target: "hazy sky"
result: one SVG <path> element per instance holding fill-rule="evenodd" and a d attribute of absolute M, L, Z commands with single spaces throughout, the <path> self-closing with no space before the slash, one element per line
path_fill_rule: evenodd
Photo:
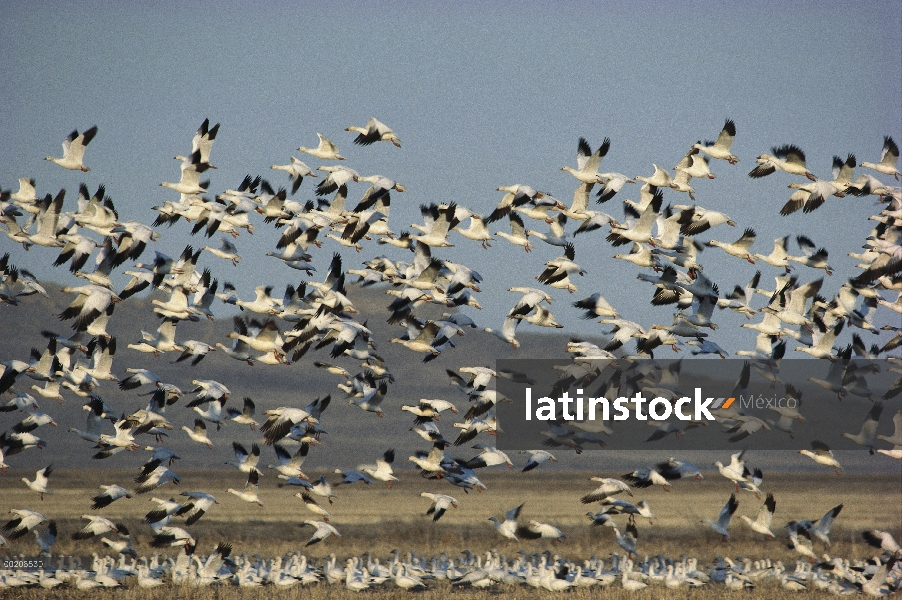
<path fill-rule="evenodd" d="M 212 155 L 211 192 L 237 187 L 245 174 L 261 174 L 280 187 L 288 181 L 269 167 L 297 155 L 314 168 L 324 163 L 293 150 L 315 144 L 317 131 L 336 141 L 349 166 L 364 174 L 383 174 L 405 184 L 408 193 L 393 195 L 390 226 L 397 232 L 420 220 L 419 204 L 453 201 L 485 214 L 502 198 L 496 187 L 523 182 L 569 203 L 577 181 L 559 167 L 575 164 L 576 139 L 584 135 L 595 149 L 608 136 L 612 147 L 600 170 L 651 176 L 653 163 L 671 169 L 697 139 L 714 139 L 727 117 L 736 121 L 738 166 L 712 160 L 715 181 L 695 181 L 697 204 L 730 213 L 738 227 L 714 229 L 699 238 L 734 241 L 747 226 L 759 233 L 753 251 L 769 253 L 774 238 L 804 233 L 828 248 L 836 272 L 821 291 L 830 296 L 855 270 L 846 253 L 859 250 L 872 225 L 866 218 L 880 211 L 872 199 L 834 198 L 814 214 L 779 217 L 792 177 L 779 173 L 758 181 L 747 177 L 757 155 L 791 142 L 807 152 L 809 170 L 829 179 L 832 156 L 855 153 L 859 161 L 877 161 L 885 134 L 902 141 L 902 4 L 895 2 L 620 3 L 608 5 L 524 3 L 159 3 L 143 6 L 74 2 L 10 2 L 0 5 L 0 122 L 3 134 L 0 186 L 15 189 L 18 177 L 36 177 L 39 195 L 67 188 L 66 210 L 74 210 L 78 183 L 105 184 L 123 219 L 154 220 L 151 207 L 179 197 L 158 183 L 178 179 L 177 154 L 187 154 L 193 133 L 205 117 L 222 124 Z M 556 290 L 555 315 L 571 329 L 589 331 L 568 303 L 600 290 L 624 317 L 644 323 L 670 323 L 674 307 L 651 308 L 651 287 L 634 280 L 639 269 L 611 258 L 616 252 L 599 232 L 576 238 L 577 261 L 589 271 L 574 296 Z M 472 266 L 484 276 L 480 325 L 497 326 L 517 297 L 505 291 L 512 285 L 539 285 L 533 279 L 560 250 L 538 242 L 531 257 L 500 239 L 489 251 L 453 233 L 454 248 L 434 254 Z M 206 254 L 202 260 L 220 280 L 232 280 L 247 297 L 255 285 L 297 283 L 304 275 L 264 256 L 278 238 L 260 221 L 258 232 L 236 240 L 245 261 L 237 268 Z M 707 272 L 725 293 L 763 268 L 763 285 L 772 285 L 773 267 L 746 264 L 713 248 L 701 256 Z M 100 130 L 85 156 L 90 173 L 69 172 L 41 159 L 60 155 L 60 142 L 72 130 L 96 125 Z M 402 149 L 386 144 L 356 148 L 345 126 L 364 124 L 372 115 L 390 125 L 402 140 Z M 75 281 L 65 272 L 48 268 L 58 252 L 37 247 L 27 254 L 3 237 L 0 252 L 13 251 L 13 262 L 60 281 Z M 755 344 L 734 314 L 718 313 L 722 328 L 711 338 L 733 350 Z M 183 221 L 166 230 L 156 248 L 175 257 L 187 243 L 204 245 Z M 341 248 L 347 269 L 379 253 L 406 260 L 408 253 L 372 242 L 358 255 Z M 639 197 L 632 185 L 601 209 L 621 218 L 620 199 Z M 337 244 L 327 241 L 314 262 L 322 275 Z M 665 203 L 688 203 L 687 195 L 667 190 Z M 295 200 L 313 198 L 313 183 L 305 181 Z M 351 188 L 349 205 L 363 195 L 364 183 Z M 804 282 L 820 275 L 804 268 L 797 270 Z"/>

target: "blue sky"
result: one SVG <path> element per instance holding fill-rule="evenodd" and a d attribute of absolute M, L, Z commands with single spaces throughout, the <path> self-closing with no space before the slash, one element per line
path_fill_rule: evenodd
<path fill-rule="evenodd" d="M 653 163 L 672 168 L 697 139 L 714 139 L 727 117 L 736 121 L 738 166 L 713 160 L 714 181 L 696 181 L 698 205 L 730 213 L 738 227 L 716 229 L 699 238 L 734 241 L 747 226 L 759 232 L 754 252 L 769 253 L 773 238 L 804 233 L 829 249 L 836 272 L 821 292 L 830 295 L 855 271 L 845 253 L 859 250 L 872 225 L 866 218 L 879 211 L 872 199 L 833 199 L 812 215 L 778 216 L 794 179 L 780 172 L 760 181 L 746 177 L 757 155 L 791 142 L 806 150 L 810 170 L 828 179 L 832 155 L 856 154 L 859 160 L 877 161 L 885 134 L 902 143 L 902 10 L 900 3 L 686 3 L 588 5 L 584 3 L 459 3 L 438 5 L 407 3 L 155 3 L 152 8 L 72 1 L 67 3 L 15 2 L 0 6 L 0 63 L 6 84 L 0 90 L 4 143 L 0 187 L 15 188 L 18 177 L 35 177 L 40 195 L 67 188 L 66 209 L 73 209 L 78 183 L 105 184 L 123 219 L 154 220 L 151 207 L 178 196 L 158 184 L 179 177 L 174 155 L 186 153 L 197 125 L 206 117 L 222 124 L 213 152 L 212 191 L 236 187 L 245 174 L 261 174 L 280 187 L 288 182 L 269 165 L 286 163 L 293 153 L 315 168 L 322 163 L 293 151 L 315 143 L 317 131 L 336 141 L 350 166 L 363 174 L 383 174 L 404 184 L 409 192 L 393 196 L 391 226 L 397 232 L 420 220 L 419 204 L 453 201 L 485 214 L 500 200 L 499 185 L 529 184 L 569 203 L 576 181 L 559 167 L 574 164 L 577 138 L 585 136 L 594 148 L 609 136 L 612 147 L 601 169 L 650 176 Z M 634 280 L 638 269 L 611 259 L 616 252 L 599 234 L 577 237 L 577 261 L 589 271 L 574 296 L 556 290 L 555 316 L 571 329 L 584 326 L 568 303 L 599 291 L 630 320 L 670 323 L 673 307 L 651 308 L 649 287 Z M 505 290 L 512 285 L 538 285 L 533 279 L 560 250 L 540 244 L 530 257 L 500 240 L 488 252 L 454 234 L 456 247 L 435 255 L 469 265 L 486 277 L 479 322 L 496 327 L 516 298 Z M 244 261 L 237 269 L 208 255 L 202 259 L 221 280 L 235 281 L 244 296 L 260 283 L 296 283 L 299 274 L 262 255 L 275 244 L 275 234 L 261 223 L 257 234 L 236 240 Z M 769 285 L 775 268 L 748 264 L 711 250 L 701 256 L 707 272 L 724 290 L 746 283 L 759 266 Z M 65 134 L 97 124 L 100 132 L 85 154 L 90 173 L 68 172 L 41 159 L 58 153 Z M 355 147 L 344 127 L 364 124 L 372 115 L 393 127 L 404 146 Z M 26 254 L 3 237 L 0 249 L 41 276 L 69 282 L 68 274 L 49 267 L 57 252 L 39 247 Z M 733 350 L 755 344 L 733 315 L 717 313 L 724 325 L 712 339 Z M 156 248 L 175 257 L 187 243 L 204 245 L 182 222 L 164 233 Z M 346 269 L 375 254 L 407 259 L 403 251 L 370 243 L 360 255 L 344 251 Z M 619 200 L 639 197 L 632 185 L 602 208 L 620 218 Z M 320 249 L 315 263 L 322 273 L 337 244 Z M 664 202 L 687 203 L 686 195 L 667 191 Z M 305 182 L 295 199 L 313 198 L 312 184 Z M 352 187 L 350 201 L 360 197 L 366 186 Z M 820 276 L 801 269 L 803 281 Z"/>

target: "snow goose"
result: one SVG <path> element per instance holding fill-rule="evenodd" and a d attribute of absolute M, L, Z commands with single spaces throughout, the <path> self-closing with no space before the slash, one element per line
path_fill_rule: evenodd
<path fill-rule="evenodd" d="M 72 539 L 77 540 L 85 540 L 97 536 L 112 532 L 118 532 L 118 529 L 113 522 L 101 516 L 93 515 L 82 515 L 81 518 L 86 519 L 90 522 L 81 530 L 72 534 Z"/>
<path fill-rule="evenodd" d="M 869 411 L 863 422 L 859 434 L 843 433 L 842 436 L 851 440 L 857 444 L 868 448 L 871 455 L 874 454 L 876 449 L 876 441 L 875 437 L 878 424 L 884 405 L 878 401 Z"/>
<path fill-rule="evenodd" d="M 812 535 L 824 543 L 828 546 L 830 545 L 829 534 L 834 521 L 843 508 L 843 503 L 830 509 L 820 518 L 816 524 L 812 521 L 804 520 L 798 521 L 797 525 L 802 531 L 806 532 L 806 535 L 810 540 Z"/>
<path fill-rule="evenodd" d="M 185 491 L 180 494 L 188 498 L 175 514 L 186 519 L 185 523 L 188 527 L 198 521 L 214 505 L 219 503 L 216 498 L 211 495 L 204 492 L 196 491 Z"/>
<path fill-rule="evenodd" d="M 597 183 L 599 179 L 598 169 L 601 161 L 606 155 L 610 146 L 610 140 L 606 137 L 598 149 L 593 153 L 589 144 L 585 138 L 580 137 L 578 141 L 577 152 L 577 169 L 565 165 L 561 170 L 571 173 L 578 180 L 583 183 L 592 184 Z"/>
<path fill-rule="evenodd" d="M 770 539 L 774 539 L 774 535 L 769 528 L 771 524 L 776 505 L 773 495 L 769 493 L 764 504 L 760 510 L 757 517 L 754 521 L 745 515 L 741 515 L 741 519 L 753 530 L 766 536 Z"/>
<path fill-rule="evenodd" d="M 706 141 L 703 145 L 700 141 L 693 145 L 694 148 L 702 152 L 715 159 L 727 160 L 730 164 L 735 164 L 739 162 L 739 158 L 731 153 L 731 149 L 736 133 L 735 122 L 731 119 L 727 119 L 716 141 L 712 142 Z"/>
<path fill-rule="evenodd" d="M 363 473 L 358 470 L 344 470 L 337 468 L 333 471 L 343 477 L 336 485 L 345 485 L 354 483 L 360 481 L 368 485 L 373 481 Z"/>
<path fill-rule="evenodd" d="M 260 472 L 257 468 L 260 456 L 260 448 L 256 443 L 252 444 L 252 448 L 249 454 L 245 447 L 237 442 L 233 442 L 232 444 L 236 459 L 235 461 L 228 461 L 224 464 L 232 465 L 238 468 L 241 473 L 246 473 L 256 472 L 259 476 Z"/>
<path fill-rule="evenodd" d="M 654 188 L 657 187 L 670 187 L 672 179 L 668 172 L 653 163 L 654 171 L 653 175 L 649 177 L 637 176 L 633 179 L 637 181 L 641 181 Z"/>
<path fill-rule="evenodd" d="M 199 159 L 196 155 L 192 155 L 189 159 L 182 162 L 179 169 L 181 173 L 179 182 L 164 182 L 160 183 L 160 187 L 166 187 L 184 195 L 206 194 L 209 181 L 200 182 L 200 175 L 211 167 L 208 163 L 200 163 Z M 198 204 L 195 208 L 203 209 Z"/>
<path fill-rule="evenodd" d="M 839 470 L 842 468 L 838 461 L 834 458 L 832 451 L 824 442 L 817 440 L 811 440 L 812 450 L 803 449 L 798 451 L 798 453 L 807 456 L 819 464 L 830 466 L 834 468 L 835 473 L 839 474 Z"/>
<path fill-rule="evenodd" d="M 212 442 L 207 435 L 206 426 L 202 418 L 195 418 L 193 430 L 186 426 L 182 426 L 182 430 L 184 430 L 192 441 L 205 445 L 210 449 L 214 448 Z"/>
<path fill-rule="evenodd" d="M 97 134 L 97 126 L 94 126 L 80 134 L 77 130 L 73 130 L 67 137 L 62 144 L 63 150 L 63 158 L 47 157 L 44 159 L 53 162 L 64 168 L 71 170 L 78 170 L 85 172 L 90 170 L 83 162 L 84 153 L 87 146 Z"/>
<path fill-rule="evenodd" d="M 638 530 L 633 522 L 629 522 L 626 527 L 625 534 L 621 534 L 619 529 L 614 525 L 613 527 L 616 540 L 619 546 L 629 553 L 627 554 L 631 560 L 632 555 L 636 553 L 636 545 L 638 541 Z M 627 574 L 625 570 L 623 574 Z"/>
<path fill-rule="evenodd" d="M 522 470 L 524 472 L 532 470 L 544 463 L 548 461 L 558 462 L 556 458 L 549 452 L 542 450 L 531 450 L 527 451 L 521 450 L 519 454 L 529 454 L 529 460 Z"/>
<path fill-rule="evenodd" d="M 588 319 L 593 319 L 599 317 L 618 318 L 618 313 L 600 293 L 596 293 L 584 299 L 571 304 L 575 307 L 585 311 L 581 318 Z"/>
<path fill-rule="evenodd" d="M 736 242 L 730 243 L 721 242 L 716 240 L 709 240 L 706 245 L 710 247 L 718 247 L 722 249 L 727 253 L 733 256 L 744 259 L 751 264 L 756 263 L 749 250 L 756 238 L 756 233 L 752 228 L 747 228 L 742 235 Z"/>
<path fill-rule="evenodd" d="M 719 461 L 713 463 L 718 469 L 721 475 L 728 479 L 736 484 L 736 488 L 738 493 L 738 483 L 745 478 L 744 472 L 746 471 L 745 465 L 743 458 L 745 452 L 744 450 L 732 455 L 730 464 L 725 466 Z"/>
<path fill-rule="evenodd" d="M 879 163 L 863 162 L 859 165 L 863 168 L 868 168 L 884 174 L 891 175 L 898 181 L 900 178 L 900 172 L 898 166 L 900 152 L 898 146 L 891 137 L 885 136 L 881 155 L 881 159 Z"/>
<path fill-rule="evenodd" d="M 499 522 L 497 518 L 492 515 L 488 520 L 493 522 L 496 530 L 501 536 L 514 541 L 519 542 L 517 535 L 517 520 L 523 505 L 522 504 L 504 513 L 506 514 L 503 522 Z"/>
<path fill-rule="evenodd" d="M 259 473 L 256 469 L 249 472 L 247 481 L 243 491 L 236 490 L 228 487 L 227 492 L 232 494 L 244 501 L 250 503 L 255 503 L 262 507 L 264 503 L 257 497 L 258 489 Z"/>
<path fill-rule="evenodd" d="M 522 206 L 528 203 L 534 203 L 544 197 L 544 194 L 527 185 L 517 184 L 509 186 L 500 186 L 496 190 L 507 192 L 497 206 L 486 219 L 486 223 L 493 223 L 510 214 L 513 208 Z"/>
<path fill-rule="evenodd" d="M 272 165 L 270 169 L 284 171 L 288 173 L 289 177 L 292 181 L 292 188 L 291 193 L 295 194 L 299 188 L 302 182 L 304 177 L 317 177 L 317 175 L 310 167 L 300 160 L 291 156 L 289 165 Z"/>
<path fill-rule="evenodd" d="M 338 152 L 338 149 L 336 145 L 328 139 L 318 133 L 319 145 L 315 148 L 300 147 L 296 150 L 304 152 L 322 160 L 345 160 Z"/>
<path fill-rule="evenodd" d="M 722 509 L 716 522 L 708 519 L 705 519 L 700 522 L 706 523 L 716 532 L 724 537 L 725 540 L 730 538 L 727 528 L 732 516 L 735 512 L 738 506 L 738 502 L 736 499 L 735 494 L 731 494 L 731 497 Z"/>
<path fill-rule="evenodd" d="M 305 520 L 301 526 L 308 525 L 315 527 L 315 531 L 304 547 L 308 547 L 322 541 L 331 535 L 341 536 L 341 535 L 331 524 L 322 521 Z"/>
<path fill-rule="evenodd" d="M 433 522 L 437 522 L 444 514 L 449 507 L 458 508 L 458 501 L 450 496 L 442 494 L 435 494 L 427 492 L 422 492 L 420 496 L 430 499 L 432 503 L 431 507 L 427 510 L 426 515 L 433 515 Z"/>
<path fill-rule="evenodd" d="M 92 498 L 93 502 L 91 509 L 96 510 L 108 506 L 115 501 L 122 498 L 132 499 L 132 495 L 128 490 L 118 485 L 115 484 L 111 485 L 101 485 L 102 493 Z"/>
<path fill-rule="evenodd" d="M 14 540 L 23 536 L 40 524 L 47 522 L 46 517 L 40 513 L 26 509 L 11 509 L 9 512 L 15 516 L 11 519 L 3 526 L 2 530 L 8 532 L 9 540 Z"/>
<path fill-rule="evenodd" d="M 282 475 L 306 479 L 306 475 L 300 470 L 309 452 L 310 443 L 302 443 L 295 454 L 291 455 L 289 451 L 282 446 L 278 444 L 273 445 L 279 464 L 275 465 L 268 465 L 268 468 L 274 469 Z"/>
<path fill-rule="evenodd" d="M 894 432 L 892 436 L 887 436 L 880 434 L 876 436 L 876 439 L 883 440 L 897 446 L 902 446 L 902 409 L 893 416 Z M 888 391 L 886 397 L 886 400 L 890 398 Z"/>
<path fill-rule="evenodd" d="M 580 501 L 584 504 L 589 504 L 598 501 L 602 501 L 611 496 L 625 492 L 630 496 L 634 496 L 629 486 L 622 481 L 611 478 L 603 478 L 593 476 L 588 480 L 600 482 L 602 484 L 591 492 L 583 496 Z"/>
<path fill-rule="evenodd" d="M 891 533 L 874 529 L 862 532 L 864 540 L 870 545 L 890 553 L 898 553 L 902 549 Z"/>
<path fill-rule="evenodd" d="M 31 481 L 26 478 L 22 478 L 22 480 L 28 487 L 30 489 L 39 493 L 40 495 L 40 500 L 43 500 L 44 493 L 48 494 L 52 492 L 47 491 L 47 489 L 50 474 L 54 471 L 52 465 L 48 465 L 48 466 L 36 472 L 34 481 Z"/>
<path fill-rule="evenodd" d="M 139 484 L 134 493 L 139 494 L 146 493 L 166 483 L 171 482 L 177 485 L 180 481 L 178 475 L 163 465 L 159 465 L 149 472 L 139 476 L 134 479 L 135 483 Z"/>
<path fill-rule="evenodd" d="M 245 397 L 243 400 L 243 405 L 241 410 L 234 408 L 225 408 L 229 419 L 236 423 L 249 426 L 252 431 L 256 430 L 258 423 L 254 418 L 255 414 L 255 404 L 251 398 Z"/>
<path fill-rule="evenodd" d="M 354 144 L 361 145 L 369 145 L 375 142 L 382 141 L 390 142 L 397 147 L 401 148 L 401 143 L 392 129 L 375 118 L 370 118 L 364 127 L 354 126 L 347 127 L 346 131 L 357 132 L 359 135 L 353 140 Z"/>
<path fill-rule="evenodd" d="M 509 216 L 511 230 L 510 234 L 500 231 L 494 234 L 507 240 L 514 245 L 522 246 L 526 252 L 530 252 L 533 246 L 529 241 L 522 218 L 516 213 L 511 212 Z"/>
<path fill-rule="evenodd" d="M 302 493 L 295 493 L 295 497 L 296 497 L 302 500 L 307 510 L 316 514 L 325 522 L 328 522 L 331 514 L 318 504 L 315 499 L 306 492 Z"/>
<path fill-rule="evenodd" d="M 670 492 L 669 488 L 670 482 L 665 478 L 655 469 L 651 467 L 643 467 L 630 473 L 624 474 L 622 477 L 636 487 L 641 488 L 645 488 L 658 485 L 662 486 L 664 492 Z"/>
<path fill-rule="evenodd" d="M 375 464 L 367 465 L 362 465 L 358 467 L 360 471 L 379 481 L 383 481 L 387 483 L 387 487 L 391 490 L 393 481 L 399 481 L 393 474 L 392 464 L 395 458 L 395 452 L 393 448 L 386 451 L 381 458 L 377 460 Z"/>
<path fill-rule="evenodd" d="M 596 195 L 596 201 L 600 204 L 609 200 L 620 191 L 625 184 L 629 183 L 634 184 L 634 180 L 620 173 L 609 172 L 609 173 L 598 174 L 598 178 L 602 186 L 598 191 Z"/>
<path fill-rule="evenodd" d="M 781 170 L 793 175 L 803 175 L 812 181 L 816 180 L 815 176 L 808 171 L 805 164 L 806 160 L 803 152 L 797 146 L 791 145 L 772 148 L 773 155 L 763 154 L 756 158 L 757 165 L 748 175 L 753 178 L 760 178 L 769 175 L 777 170 Z"/>
<path fill-rule="evenodd" d="M 465 463 L 465 466 L 472 469 L 484 468 L 488 466 L 492 466 L 505 464 L 510 468 L 514 467 L 506 454 L 495 447 L 482 444 L 477 444 L 472 447 L 480 450 L 480 454 Z"/>
<path fill-rule="evenodd" d="M 56 541 L 58 536 L 58 530 L 56 521 L 52 520 L 48 523 L 47 529 L 43 532 L 39 530 L 34 530 L 36 541 L 43 556 L 50 557 L 50 549 Z"/>

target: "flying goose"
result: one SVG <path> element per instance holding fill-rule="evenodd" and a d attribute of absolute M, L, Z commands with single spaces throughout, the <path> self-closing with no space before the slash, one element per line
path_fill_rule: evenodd
<path fill-rule="evenodd" d="M 727 528 L 732 516 L 735 512 L 738 506 L 738 502 L 736 499 L 735 494 L 731 494 L 731 497 L 722 509 L 716 522 L 706 519 L 702 520 L 703 523 L 707 523 L 713 530 L 723 536 L 725 540 L 730 538 Z"/>
<path fill-rule="evenodd" d="M 810 540 L 812 535 L 817 538 L 828 546 L 830 545 L 829 534 L 834 521 L 843 508 L 843 504 L 840 504 L 827 511 L 816 524 L 812 521 L 805 520 L 797 522 L 797 526 L 800 530 L 805 532 L 806 535 Z"/>
<path fill-rule="evenodd" d="M 47 487 L 49 480 L 48 478 L 53 471 L 53 467 L 52 464 L 36 472 L 34 481 L 31 481 L 23 477 L 22 480 L 30 489 L 39 493 L 40 495 L 40 500 L 42 500 L 45 493 L 49 494 Z"/>
<path fill-rule="evenodd" d="M 228 487 L 227 492 L 232 494 L 244 501 L 250 503 L 255 503 L 262 507 L 264 503 L 258 498 L 257 494 L 258 490 L 259 472 L 255 469 L 248 472 L 248 476 L 245 487 L 243 491 L 239 491 Z"/>
<path fill-rule="evenodd" d="M 206 432 L 206 426 L 202 418 L 196 418 L 194 422 L 194 428 L 192 429 L 186 426 L 182 426 L 182 430 L 186 432 L 191 440 L 201 444 L 206 445 L 208 449 L 212 449 L 213 445 Z"/>
<path fill-rule="evenodd" d="M 776 504 L 773 495 L 769 493 L 764 504 L 760 510 L 757 517 L 754 521 L 745 515 L 741 515 L 741 519 L 753 530 L 766 536 L 770 539 L 774 539 L 775 535 L 771 532 L 770 527 L 775 510 Z"/>
<path fill-rule="evenodd" d="M 336 145 L 328 139 L 318 133 L 319 145 L 315 148 L 299 147 L 297 150 L 323 160 L 345 160 L 338 152 L 338 149 Z"/>
<path fill-rule="evenodd" d="M 772 148 L 773 155 L 763 154 L 756 158 L 757 165 L 748 175 L 753 178 L 760 178 L 769 175 L 777 170 L 781 170 L 793 175 L 802 175 L 813 181 L 817 180 L 815 176 L 808 171 L 805 164 L 805 154 L 797 146 L 791 145 Z"/>
<path fill-rule="evenodd" d="M 303 161 L 291 156 L 289 165 L 272 165 L 270 169 L 277 170 L 281 170 L 287 172 L 292 182 L 292 188 L 291 193 L 295 194 L 299 188 L 302 182 L 304 177 L 317 177 L 316 173 L 307 165 Z"/>
<path fill-rule="evenodd" d="M 524 504 L 520 505 L 506 512 L 505 517 L 503 522 L 499 522 L 497 518 L 492 515 L 488 520 L 493 522 L 496 530 L 502 537 L 518 542 L 520 541 L 517 537 L 517 519 Z"/>
<path fill-rule="evenodd" d="M 94 126 L 80 134 L 77 130 L 73 130 L 67 137 L 62 144 L 63 150 L 63 158 L 46 157 L 45 160 L 53 162 L 69 170 L 79 170 L 87 173 L 90 169 L 83 164 L 83 158 L 86 147 L 93 139 L 97 133 L 97 126 Z"/>
<path fill-rule="evenodd" d="M 870 454 L 874 454 L 876 450 L 876 441 L 875 436 L 879 420 L 884 406 L 881 402 L 877 402 L 869 411 L 863 422 L 859 434 L 843 433 L 842 436 L 853 441 L 858 445 L 867 447 Z"/>
<path fill-rule="evenodd" d="M 322 521 L 305 520 L 301 526 L 308 525 L 315 527 L 316 529 L 312 536 L 305 545 L 306 548 L 322 541 L 331 535 L 341 536 L 341 535 L 331 524 Z"/>
<path fill-rule="evenodd" d="M 712 143 L 707 141 L 703 144 L 700 141 L 693 145 L 694 148 L 716 159 L 726 160 L 731 164 L 735 164 L 739 162 L 739 158 L 731 153 L 731 149 L 736 133 L 735 122 L 731 119 L 727 119 L 716 141 Z"/>
<path fill-rule="evenodd" d="M 839 474 L 839 471 L 842 467 L 834 457 L 832 452 L 828 446 L 823 442 L 818 440 L 811 440 L 812 451 L 805 449 L 799 450 L 798 453 L 809 457 L 819 464 L 833 467 L 836 474 Z"/>
<path fill-rule="evenodd" d="M 108 506 L 115 501 L 121 498 L 131 499 L 132 495 L 128 490 L 115 484 L 110 485 L 101 485 L 102 493 L 92 498 L 93 502 L 91 509 L 96 510 Z"/>
<path fill-rule="evenodd" d="M 320 516 L 324 522 L 328 522 L 331 514 L 320 505 L 316 501 L 309 493 L 303 492 L 295 493 L 295 497 L 300 498 L 303 502 L 307 510 Z"/>
<path fill-rule="evenodd" d="M 427 492 L 422 492 L 420 495 L 431 500 L 432 504 L 425 514 L 428 515 L 433 515 L 433 522 L 437 522 L 444 514 L 449 507 L 458 508 L 458 501 L 450 496 L 442 494 L 435 494 Z"/>
<path fill-rule="evenodd" d="M 395 452 L 393 448 L 385 451 L 381 458 L 377 460 L 374 465 L 362 465 L 357 468 L 362 472 L 376 480 L 386 482 L 389 489 L 392 489 L 392 481 L 398 481 L 398 478 L 393 475 L 392 464 L 395 458 Z"/>
<path fill-rule="evenodd" d="M 81 530 L 72 534 L 72 539 L 77 540 L 85 540 L 111 532 L 118 532 L 117 526 L 111 521 L 101 516 L 93 515 L 82 515 L 82 519 L 86 519 L 90 522 Z"/>
<path fill-rule="evenodd" d="M 378 141 L 385 141 L 390 142 L 397 147 L 401 148 L 401 143 L 392 129 L 387 126 L 375 118 L 370 118 L 364 127 L 354 126 L 347 127 L 346 131 L 357 132 L 359 135 L 352 141 L 358 145 L 369 145 Z"/>
<path fill-rule="evenodd" d="M 881 156 L 880 162 L 875 164 L 870 162 L 862 162 L 860 166 L 863 168 L 868 168 L 884 174 L 891 175 L 898 181 L 900 178 L 900 172 L 898 166 L 900 153 L 898 145 L 893 141 L 892 137 L 885 136 Z"/>
<path fill-rule="evenodd" d="M 610 146 L 610 140 L 606 137 L 598 149 L 593 153 L 589 144 L 585 138 L 580 137 L 578 141 L 577 152 L 577 169 L 565 165 L 561 170 L 571 173 L 578 180 L 583 183 L 590 184 L 594 184 L 599 182 L 599 178 L 598 169 L 601 161 L 606 155 Z"/>

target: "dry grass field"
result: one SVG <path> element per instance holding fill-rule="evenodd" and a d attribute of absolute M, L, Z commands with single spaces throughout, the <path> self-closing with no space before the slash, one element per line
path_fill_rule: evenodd
<path fill-rule="evenodd" d="M 60 533 L 54 554 L 80 555 L 89 563 L 91 554 L 112 555 L 100 541 L 74 542 L 70 535 L 84 525 L 80 515 L 95 513 L 128 525 L 137 554 L 147 557 L 158 551 L 150 546 L 150 531 L 141 519 L 154 506 L 149 497 L 170 498 L 185 490 L 206 490 L 222 502 L 189 529 L 198 541 L 198 553 L 209 553 L 219 541 L 233 544 L 233 556 L 254 555 L 267 559 L 300 551 L 318 565 L 332 553 L 341 559 L 370 553 L 384 562 L 395 549 L 429 557 L 443 553 L 454 556 L 466 549 L 478 554 L 494 549 L 510 558 L 522 550 L 529 554 L 548 551 L 579 563 L 593 555 L 606 558 L 613 552 L 621 552 L 610 528 L 590 527 L 585 512 L 596 507 L 583 505 L 578 498 L 595 488 L 588 472 L 513 472 L 494 469 L 483 475 L 488 491 L 465 494 L 443 482 L 422 480 L 415 472 L 403 472 L 391 491 L 381 484 L 338 486 L 331 521 L 342 535 L 304 549 L 313 528 L 300 526 L 304 519 L 315 518 L 293 494 L 297 489 L 276 487 L 272 471 L 261 478 L 260 497 L 266 506 L 250 505 L 225 492 L 227 487 L 240 487 L 241 475 L 234 471 L 185 471 L 180 486 L 168 485 L 145 495 L 119 501 L 100 511 L 90 510 L 90 498 L 102 483 L 125 480 L 131 473 L 64 470 L 54 474 L 52 490 L 42 502 L 25 486 L 11 484 L 27 473 L 12 471 L 1 480 L 0 510 L 30 507 L 57 521 Z M 660 489 L 636 490 L 633 500 L 647 499 L 656 517 L 653 523 L 639 518 L 638 555 L 677 557 L 684 553 L 698 558 L 700 565 L 710 564 L 717 556 L 764 558 L 794 563 L 798 556 L 786 546 L 784 525 L 790 520 L 817 519 L 836 504 L 844 504 L 830 535 L 832 545 L 827 548 L 815 542 L 815 552 L 862 560 L 876 553 L 862 541 L 861 530 L 875 528 L 888 530 L 898 537 L 902 528 L 902 478 L 895 475 L 771 475 L 762 488 L 775 494 L 777 504 L 773 529 L 779 539 L 769 541 L 748 529 L 738 516 L 755 517 L 762 503 L 747 491 L 739 494 L 739 508 L 729 528 L 733 539 L 725 541 L 699 520 L 716 517 L 732 490 L 729 482 L 715 474 L 703 480 L 677 481 L 669 494 Z M 535 519 L 561 528 L 568 538 L 559 544 L 545 540 L 514 542 L 498 537 L 487 517 L 499 515 L 523 502 L 522 522 Z M 7 597 L 27 598 L 108 597 L 141 599 L 164 596 L 131 585 L 131 589 L 96 592 L 24 590 Z M 459 500 L 459 509 L 451 508 L 437 524 L 424 514 L 430 502 L 418 494 L 423 491 L 449 493 Z M 351 597 L 343 586 L 318 585 L 277 591 L 277 597 L 330 598 Z M 172 590 L 173 596 L 188 598 L 227 598 L 256 597 L 252 591 L 228 588 L 189 589 Z M 447 582 L 437 582 L 419 597 L 487 598 L 499 592 L 452 589 Z M 645 591 L 645 596 L 707 598 L 731 594 L 721 587 L 666 596 L 664 587 Z M 10 543 L 7 555 L 37 555 L 35 539 L 30 535 Z M 549 593 L 525 588 L 498 588 L 511 598 L 539 598 Z M 785 593 L 778 583 L 762 582 L 758 591 L 764 597 L 779 597 Z M 393 587 L 365 592 L 373 598 L 389 598 L 407 594 Z M 605 596 L 634 596 L 615 585 Z M 578 597 L 598 594 L 584 590 L 571 592 Z M 177 548 L 160 553 L 175 556 Z"/>

